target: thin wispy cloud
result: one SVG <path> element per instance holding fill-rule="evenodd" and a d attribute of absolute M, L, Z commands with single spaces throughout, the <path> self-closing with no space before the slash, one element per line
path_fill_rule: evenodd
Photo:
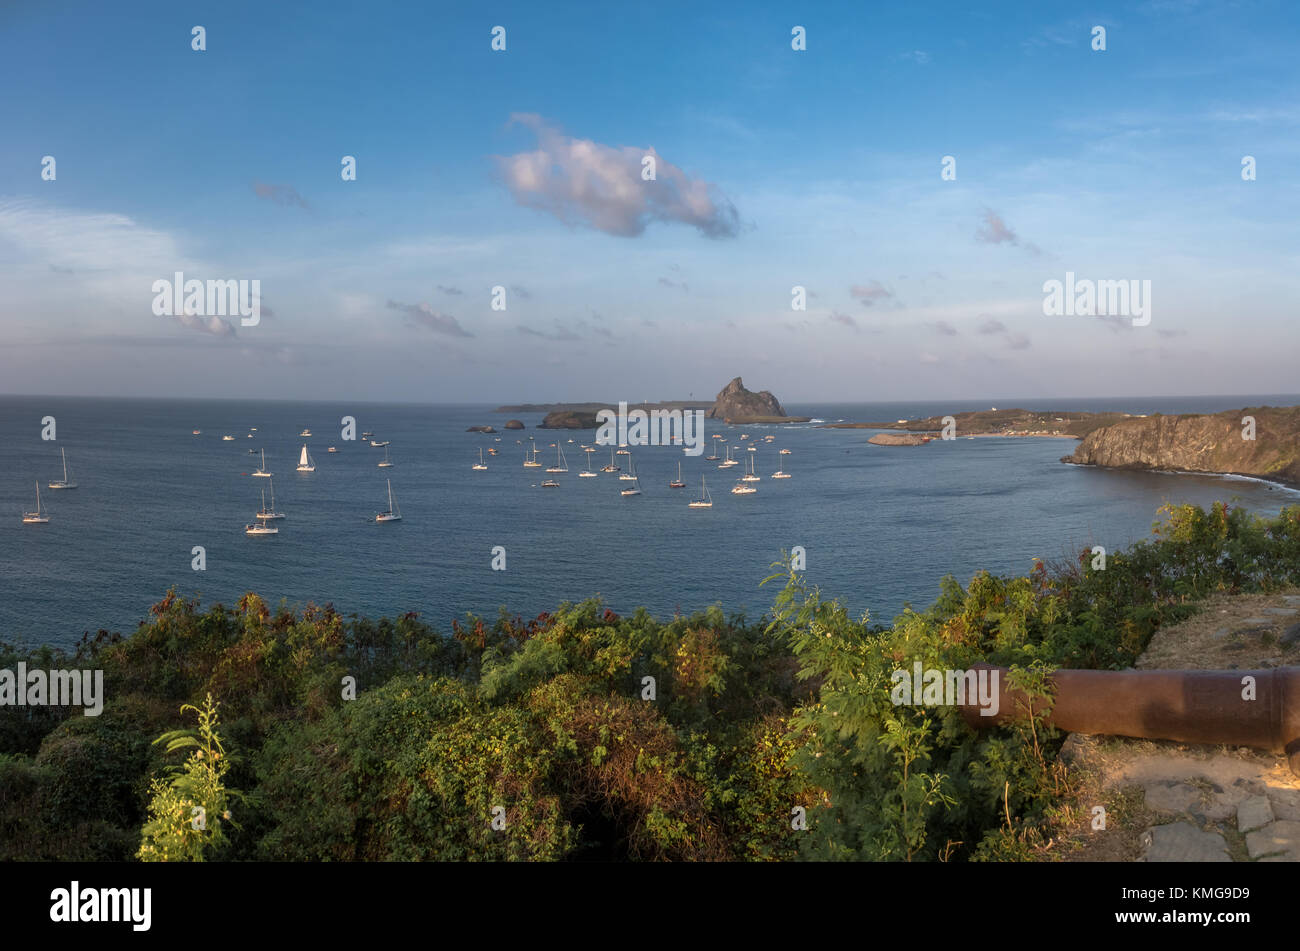
<path fill-rule="evenodd" d="M 386 306 L 390 309 L 396 310 L 404 314 L 411 323 L 429 330 L 435 333 L 453 337 L 469 338 L 474 335 L 463 329 L 454 316 L 435 311 L 427 304 L 408 304 L 389 299 Z"/>
<path fill-rule="evenodd" d="M 454 286 L 446 286 L 439 284 L 435 287 L 443 293 L 450 296 L 459 296 L 463 295 L 463 291 L 459 288 Z"/>
<path fill-rule="evenodd" d="M 866 307 L 871 307 L 879 303 L 889 301 L 894 298 L 894 294 L 878 281 L 874 280 L 862 285 L 851 285 L 849 292 L 851 297 Z"/>
<path fill-rule="evenodd" d="M 833 311 L 829 316 L 829 320 L 851 328 L 856 332 L 861 331 L 856 321 L 851 315 L 836 311 Z"/>
<path fill-rule="evenodd" d="M 308 211 L 312 210 L 310 205 L 293 187 L 288 185 L 254 182 L 253 190 L 257 197 L 285 207 L 298 207 Z"/>
<path fill-rule="evenodd" d="M 982 215 L 982 223 L 976 231 L 975 236 L 977 241 L 990 244 L 1008 244 L 1014 246 L 1020 246 L 1034 254 L 1040 254 L 1040 249 L 1032 243 L 1022 243 L 1020 237 L 1006 223 L 1001 216 L 991 209 L 986 208 Z"/>
<path fill-rule="evenodd" d="M 642 235 L 651 222 L 678 223 L 694 227 L 703 235 L 712 238 L 734 238 L 739 232 L 739 215 L 733 204 L 719 193 L 715 185 L 691 177 L 658 154 L 654 147 L 610 146 L 586 139 L 571 138 L 536 114 L 514 114 L 511 120 L 532 130 L 537 138 L 538 149 L 496 159 L 501 178 L 519 204 L 552 214 L 569 225 L 581 224 L 615 236 L 632 237 Z M 647 155 L 655 159 L 655 180 L 642 179 L 643 160 Z"/>

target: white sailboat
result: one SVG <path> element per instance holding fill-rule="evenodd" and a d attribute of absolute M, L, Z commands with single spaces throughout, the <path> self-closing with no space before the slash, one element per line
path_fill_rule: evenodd
<path fill-rule="evenodd" d="M 592 449 L 586 449 L 586 469 L 579 472 L 579 477 L 584 478 L 593 478 L 598 476 L 599 474 L 591 469 L 591 457 L 590 453 L 596 451 Z"/>
<path fill-rule="evenodd" d="M 234 441 L 235 437 L 232 435 L 225 435 L 222 437 L 222 441 Z"/>
<path fill-rule="evenodd" d="M 549 473 L 566 473 L 568 470 L 567 465 L 567 461 L 564 457 L 561 444 L 557 441 L 556 445 L 557 451 L 557 461 L 555 467 L 549 467 L 545 470 Z"/>
<path fill-rule="evenodd" d="M 611 443 L 611 449 L 610 464 L 603 467 L 601 471 L 606 472 L 616 472 L 620 471 L 620 467 L 616 465 L 614 459 L 615 451 L 613 446 Z"/>
<path fill-rule="evenodd" d="M 251 474 L 255 477 L 271 477 L 272 473 L 265 468 L 265 452 L 263 448 L 261 451 L 261 466 Z"/>
<path fill-rule="evenodd" d="M 702 475 L 702 493 L 701 497 L 694 500 L 689 503 L 688 507 L 697 508 L 701 508 L 712 507 L 713 503 L 710 495 L 705 484 L 704 478 Z"/>
<path fill-rule="evenodd" d="M 384 512 L 378 513 L 375 518 L 375 522 L 382 522 L 399 521 L 402 517 L 400 513 L 400 509 L 396 506 L 391 487 L 391 480 L 386 480 L 388 484 L 388 509 Z"/>
<path fill-rule="evenodd" d="M 480 446 L 480 458 L 478 464 L 472 466 L 472 469 L 476 471 L 484 471 L 488 468 L 484 461 L 482 448 Z"/>
<path fill-rule="evenodd" d="M 63 479 L 50 482 L 48 485 L 50 489 L 71 489 L 77 487 L 77 482 L 70 480 L 66 459 L 66 450 L 61 448 L 61 452 L 63 461 Z"/>
<path fill-rule="evenodd" d="M 711 455 L 705 457 L 706 461 L 717 461 L 719 458 L 716 453 L 716 442 L 712 443 Z M 723 438 L 715 433 L 712 438 L 716 440 Z"/>
<path fill-rule="evenodd" d="M 392 467 L 393 463 L 390 461 L 387 447 L 387 443 L 385 443 L 385 459 L 377 464 L 378 467 Z"/>
<path fill-rule="evenodd" d="M 263 514 L 266 510 L 265 499 L 265 490 L 262 491 L 262 511 L 259 512 L 257 518 L 254 523 L 245 525 L 245 534 L 254 536 L 278 534 L 279 529 L 276 525 L 268 524 L 268 520 L 263 520 Z"/>
<path fill-rule="evenodd" d="M 22 512 L 22 521 L 25 523 L 49 523 L 48 511 L 44 510 L 40 499 L 39 488 L 39 481 L 36 481 L 36 488 L 37 506 L 35 512 Z"/>
<path fill-rule="evenodd" d="M 681 463 L 679 460 L 678 467 L 677 478 L 669 483 L 670 488 L 684 488 L 686 484 L 682 481 L 681 470 Z"/>
<path fill-rule="evenodd" d="M 750 465 L 749 472 L 742 476 L 742 482 L 754 482 L 761 481 L 761 477 L 758 476 L 754 470 L 754 456 L 750 456 L 749 461 Z"/>
<path fill-rule="evenodd" d="M 316 467 L 314 461 L 308 451 L 306 444 L 304 444 L 301 449 L 300 458 L 297 468 L 298 472 L 314 472 Z"/>
<path fill-rule="evenodd" d="M 273 479 L 271 482 L 271 508 L 266 508 L 265 490 L 263 490 L 262 495 L 263 504 L 261 509 L 256 515 L 256 519 L 264 522 L 286 518 L 284 514 L 280 513 L 276 510 L 273 483 Z"/>
<path fill-rule="evenodd" d="M 791 477 L 791 474 L 784 472 L 783 463 L 774 474 L 770 475 L 772 479 L 787 479 Z"/>
<path fill-rule="evenodd" d="M 638 496 L 642 494 L 639 485 L 639 481 L 636 476 L 634 470 L 634 464 L 629 460 L 631 469 L 633 470 L 630 476 L 625 474 L 620 476 L 620 479 L 631 479 L 631 486 L 621 490 L 620 494 L 625 497 L 632 496 Z"/>
<path fill-rule="evenodd" d="M 743 482 L 737 482 L 730 491 L 734 494 L 753 494 L 757 492 L 756 488 Z"/>
<path fill-rule="evenodd" d="M 732 460 L 731 455 L 731 448 L 729 443 L 726 448 L 726 457 L 725 461 L 719 464 L 718 468 L 721 469 L 732 467 L 739 464 L 738 461 Z"/>
<path fill-rule="evenodd" d="M 300 432 L 299 437 L 310 437 L 312 434 L 309 429 L 305 428 L 304 430 Z"/>
<path fill-rule="evenodd" d="M 620 481 L 635 481 L 636 479 L 634 461 L 629 457 L 629 471 L 627 472 L 620 473 L 619 478 Z"/>
<path fill-rule="evenodd" d="M 542 464 L 536 459 L 537 449 L 535 443 L 530 450 L 526 448 L 525 460 L 523 465 L 530 468 L 541 467 Z M 529 454 L 531 450 L 531 458 Z"/>

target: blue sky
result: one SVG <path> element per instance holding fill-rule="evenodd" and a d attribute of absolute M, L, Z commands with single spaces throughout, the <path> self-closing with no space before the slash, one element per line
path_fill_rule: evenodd
<path fill-rule="evenodd" d="M 788 401 L 1294 392 L 1300 291 L 1300 10 L 1285 2 L 1160 1 L 1096 6 L 1043 2 L 978 5 L 746 4 L 715 13 L 691 4 L 394 5 L 132 4 L 129 16 L 99 3 L 9 3 L 0 8 L 0 73 L 10 94 L 0 101 L 0 392 L 491 402 L 669 398 L 712 394 L 735 375 Z M 155 316 L 151 285 L 179 270 L 191 279 L 260 279 L 265 316 L 256 328 Z M 1151 280 L 1151 323 L 1043 316 L 1043 283 L 1070 272 L 1095 280 Z M 657 181 L 640 180 L 640 157 L 654 151 Z M 340 180 L 341 156 L 357 157 L 357 181 Z M 791 309 L 792 286 L 808 288 L 807 310 Z M 491 287 L 507 287 L 505 311 L 491 309 Z M 1256 157 L 1257 181 L 1241 180 L 1244 155 Z M 207 50 L 191 50 L 193 25 L 205 26 Z M 940 179 L 942 156 L 956 158 L 956 180 Z M 791 50 L 793 26 L 806 28 L 807 50 Z M 495 25 L 506 27 L 506 51 L 490 49 Z M 1090 49 L 1095 25 L 1106 27 L 1106 51 Z M 40 178 L 45 155 L 57 160 L 55 181 Z"/>

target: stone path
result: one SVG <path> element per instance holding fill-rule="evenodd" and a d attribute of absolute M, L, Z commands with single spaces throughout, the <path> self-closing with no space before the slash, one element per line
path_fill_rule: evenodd
<path fill-rule="evenodd" d="M 1257 750 L 1197 746 L 1167 742 L 1081 736 L 1069 736 L 1062 757 L 1097 773 L 1101 788 L 1112 791 L 1139 790 L 1142 809 L 1137 813 L 1137 861 L 1154 862 L 1300 862 L 1300 778 L 1292 773 L 1284 757 Z M 1214 598 L 1199 616 L 1158 633 L 1136 666 L 1140 669 L 1259 669 L 1277 666 L 1300 666 L 1300 593 Z"/>

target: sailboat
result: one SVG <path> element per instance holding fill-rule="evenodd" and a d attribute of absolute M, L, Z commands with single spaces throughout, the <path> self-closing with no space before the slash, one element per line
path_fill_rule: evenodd
<path fill-rule="evenodd" d="M 771 479 L 787 479 L 791 477 L 791 474 L 784 472 L 782 464 L 776 472 L 771 475 Z"/>
<path fill-rule="evenodd" d="M 740 464 L 736 461 L 731 459 L 730 449 L 730 445 L 727 445 L 726 450 L 726 458 L 723 463 L 719 464 L 718 469 L 727 468 Z"/>
<path fill-rule="evenodd" d="M 48 523 L 49 519 L 48 512 L 42 508 L 39 491 L 39 480 L 36 484 L 37 507 L 35 512 L 22 512 L 22 521 L 25 523 Z"/>
<path fill-rule="evenodd" d="M 714 441 L 711 455 L 705 457 L 706 461 L 716 461 L 720 458 L 716 454 L 716 443 Z M 714 440 L 720 439 L 721 437 L 715 434 L 713 437 Z"/>
<path fill-rule="evenodd" d="M 556 445 L 557 451 L 557 464 L 553 467 L 549 467 L 545 470 L 549 473 L 563 473 L 568 471 L 567 466 L 567 462 L 564 458 L 561 444 L 557 441 Z"/>
<path fill-rule="evenodd" d="M 391 480 L 386 480 L 388 485 L 388 509 L 384 512 L 378 513 L 375 518 L 375 522 L 382 522 L 399 521 L 402 517 L 400 513 L 400 509 L 396 506 L 391 488 Z"/>
<path fill-rule="evenodd" d="M 749 459 L 750 467 L 749 472 L 742 476 L 742 482 L 752 482 L 761 481 L 761 477 L 757 476 L 754 470 L 754 456 L 750 456 Z"/>
<path fill-rule="evenodd" d="M 265 452 L 263 448 L 261 451 L 261 466 L 251 474 L 255 477 L 271 477 L 273 474 L 265 469 Z"/>
<path fill-rule="evenodd" d="M 616 472 L 620 471 L 620 467 L 614 463 L 614 455 L 615 453 L 613 445 L 611 443 L 611 451 L 610 464 L 603 467 L 601 471 L 606 472 Z"/>
<path fill-rule="evenodd" d="M 69 480 L 66 458 L 66 449 L 61 449 L 63 464 L 63 479 L 50 482 L 48 485 L 50 489 L 69 489 L 77 487 L 77 482 Z"/>
<path fill-rule="evenodd" d="M 390 461 L 387 447 L 387 443 L 385 443 L 385 459 L 377 464 L 378 467 L 390 467 L 394 464 Z"/>
<path fill-rule="evenodd" d="M 480 456 L 479 463 L 472 466 L 472 470 L 479 471 L 484 471 L 488 468 L 483 459 L 483 451 L 480 446 Z"/>
<path fill-rule="evenodd" d="M 370 445 L 375 448 L 387 447 L 389 444 L 389 440 L 378 441 L 373 439 L 370 441 Z"/>
<path fill-rule="evenodd" d="M 699 508 L 712 507 L 713 503 L 710 495 L 705 484 L 704 478 L 702 475 L 702 493 L 701 497 L 694 500 L 689 503 L 688 507 Z"/>
<path fill-rule="evenodd" d="M 636 480 L 634 461 L 629 457 L 629 471 L 627 472 L 620 473 L 619 478 L 620 481 L 632 481 Z"/>
<path fill-rule="evenodd" d="M 678 465 L 678 469 L 677 478 L 669 483 L 670 488 L 684 488 L 686 484 L 682 481 L 681 472 L 681 463 L 679 460 Z"/>
<path fill-rule="evenodd" d="M 753 494 L 757 492 L 756 488 L 742 481 L 736 483 L 730 491 L 734 494 Z"/>
<path fill-rule="evenodd" d="M 258 513 L 256 521 L 251 524 L 245 525 L 245 534 L 254 536 L 278 534 L 278 527 L 270 524 L 263 518 L 266 511 L 265 500 L 265 490 L 262 491 L 262 510 Z"/>
<path fill-rule="evenodd" d="M 630 462 L 630 467 L 633 471 L 630 476 L 626 474 L 620 475 L 620 479 L 630 479 L 632 483 L 628 488 L 622 489 L 620 494 L 625 497 L 632 496 L 637 496 L 641 494 L 638 480 L 634 472 L 634 464 Z"/>
<path fill-rule="evenodd" d="M 535 444 L 534 444 L 530 450 L 526 449 L 525 461 L 523 462 L 524 467 L 541 467 L 542 464 L 536 459 L 537 450 Z M 531 459 L 529 453 L 531 450 Z"/>
<path fill-rule="evenodd" d="M 586 469 L 579 472 L 579 477 L 586 478 L 593 478 L 598 476 L 598 473 L 591 469 L 591 457 L 590 453 L 595 451 L 591 449 L 586 449 Z"/>
<path fill-rule="evenodd" d="M 297 468 L 298 472 L 314 472 L 316 467 L 314 461 L 309 454 L 306 444 L 304 444 L 301 449 L 300 458 Z"/>
<path fill-rule="evenodd" d="M 273 520 L 284 519 L 285 515 L 276 511 L 274 491 L 272 479 L 271 484 L 271 506 L 269 510 L 265 503 L 265 489 L 262 494 L 263 502 L 262 508 L 256 515 L 257 519 L 264 522 Z"/>

